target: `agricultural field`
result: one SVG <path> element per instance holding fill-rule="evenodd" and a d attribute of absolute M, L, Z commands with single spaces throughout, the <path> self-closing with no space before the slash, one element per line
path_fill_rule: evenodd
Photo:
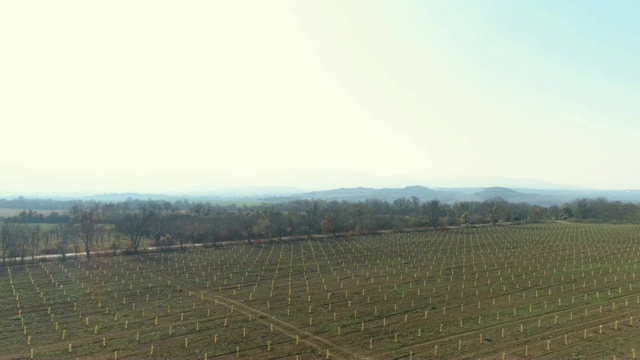
<path fill-rule="evenodd" d="M 620 225 L 552 223 L 548 224 L 455 229 L 439 232 L 386 234 L 333 239 L 285 241 L 133 256 L 104 257 L 0 267 L 0 358 L 93 358 L 102 359 L 165 358 L 197 359 L 216 358 L 293 359 L 421 359 L 482 358 L 491 359 L 538 358 L 635 358 L 640 350 L 640 226 Z"/>
<path fill-rule="evenodd" d="M 0 218 L 5 217 L 9 217 L 18 215 L 19 213 L 23 211 L 23 209 L 9 208 L 0 208 Z M 38 210 L 37 213 L 42 215 L 47 216 L 53 212 L 55 211 L 59 212 L 63 212 L 66 210 Z"/>

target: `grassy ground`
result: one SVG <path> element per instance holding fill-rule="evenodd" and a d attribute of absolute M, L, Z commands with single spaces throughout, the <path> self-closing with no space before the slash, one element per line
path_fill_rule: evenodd
<path fill-rule="evenodd" d="M 391 234 L 341 239 L 281 242 L 179 252 L 101 258 L 0 268 L 0 358 L 34 357 L 149 358 L 202 358 L 206 357 L 281 358 L 448 358 L 630 358 L 638 351 L 640 291 L 637 275 L 640 252 L 636 240 L 640 232 L 639 226 L 572 224 L 535 225 L 451 230 L 433 233 Z"/>

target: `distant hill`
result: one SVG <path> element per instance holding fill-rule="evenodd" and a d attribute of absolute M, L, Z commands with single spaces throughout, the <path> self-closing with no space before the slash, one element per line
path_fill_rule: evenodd
<path fill-rule="evenodd" d="M 407 198 L 416 197 L 422 201 L 434 199 L 438 198 L 441 194 L 441 192 L 422 186 L 409 186 L 402 188 L 384 188 L 380 189 L 363 187 L 351 188 L 343 188 L 320 191 L 315 191 L 297 194 L 289 196 L 278 196 L 260 199 L 269 202 L 276 202 L 289 201 L 299 199 L 312 199 L 344 201 L 363 201 L 371 199 L 376 199 L 390 202 L 403 197 Z"/>
<path fill-rule="evenodd" d="M 441 188 L 436 190 L 422 186 L 416 185 L 402 188 L 382 188 L 382 189 L 359 187 L 355 188 L 344 188 L 321 191 L 315 191 L 284 197 L 273 197 L 262 199 L 271 202 L 275 202 L 288 201 L 298 199 L 312 199 L 346 201 L 363 201 L 371 199 L 376 199 L 391 202 L 400 198 L 408 198 L 415 197 L 422 201 L 427 201 L 436 199 L 446 203 L 453 203 L 461 201 L 482 201 L 498 197 L 514 202 L 529 201 L 533 203 L 538 203 L 538 201 L 547 202 L 546 199 L 535 194 L 527 194 L 510 189 L 501 187 L 492 187 L 484 189 L 470 188 L 453 189 Z"/>
<path fill-rule="evenodd" d="M 123 202 L 131 199 L 142 200 L 156 200 L 175 201 L 181 199 L 181 197 L 159 194 L 151 194 L 129 193 L 108 193 L 106 194 L 101 194 L 79 197 L 78 199 L 87 201 L 91 200 L 101 202 Z"/>
<path fill-rule="evenodd" d="M 28 198 L 20 196 L 9 199 L 0 199 L 0 208 L 17 209 L 50 210 L 68 209 L 77 201 L 120 202 L 129 199 L 179 201 L 222 203 L 253 204 L 286 202 L 294 200 L 311 199 L 358 202 L 375 199 L 392 202 L 398 199 L 415 197 L 423 202 L 435 199 L 448 204 L 459 202 L 479 202 L 498 197 L 510 202 L 544 206 L 559 205 L 583 198 L 593 199 L 599 197 L 612 201 L 640 203 L 640 190 L 596 190 L 574 189 L 535 189 L 499 187 L 471 187 L 449 188 L 445 187 L 431 188 L 418 185 L 399 188 L 381 188 L 363 187 L 345 188 L 317 191 L 308 191 L 292 188 L 240 188 L 196 193 L 172 194 L 112 193 L 87 196 L 39 196 Z"/>
<path fill-rule="evenodd" d="M 422 200 L 428 199 L 432 199 L 438 196 L 438 192 L 422 186 L 410 186 L 403 188 L 392 189 L 386 188 L 382 189 L 366 188 L 362 187 L 354 188 L 344 188 L 322 191 L 317 191 L 301 194 L 302 196 L 320 199 L 333 200 L 357 201 L 371 199 L 377 199 L 391 201 L 400 198 L 405 197 L 409 198 L 414 196 Z"/>
<path fill-rule="evenodd" d="M 528 195 L 514 190 L 502 187 L 490 187 L 478 192 L 474 194 L 484 200 L 492 199 L 499 197 L 505 200 L 509 200 L 515 198 L 517 198 Z"/>
<path fill-rule="evenodd" d="M 557 205 L 573 200 L 573 198 L 568 199 L 552 195 L 541 195 L 537 193 L 526 193 L 503 187 L 491 187 L 475 193 L 474 195 L 478 196 L 483 201 L 499 197 L 507 201 L 517 203 L 525 203 L 544 206 Z M 532 192 L 537 190 L 528 190 Z"/>
<path fill-rule="evenodd" d="M 301 199 L 312 199 L 344 201 L 363 201 L 371 199 L 377 199 L 392 202 L 401 197 L 410 198 L 414 196 L 424 202 L 435 199 L 451 204 L 457 202 L 470 201 L 479 202 L 498 197 L 510 202 L 545 206 L 560 205 L 582 198 L 592 198 L 603 197 L 611 201 L 640 202 L 640 191 L 634 190 L 574 190 L 552 189 L 530 189 L 520 188 L 514 189 L 503 187 L 473 188 L 440 188 L 434 189 L 422 186 L 416 185 L 402 188 L 383 188 L 379 189 L 362 187 L 350 188 L 343 188 L 294 194 L 286 196 L 273 196 L 258 199 L 267 202 L 283 202 Z"/>

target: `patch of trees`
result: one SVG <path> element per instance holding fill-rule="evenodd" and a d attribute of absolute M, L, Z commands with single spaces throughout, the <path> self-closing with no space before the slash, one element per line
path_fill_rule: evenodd
<path fill-rule="evenodd" d="M 60 224 L 68 222 L 70 218 L 69 214 L 65 212 L 53 211 L 46 215 L 30 209 L 28 210 L 22 210 L 19 214 L 5 218 L 4 222 L 19 223 L 37 223 L 41 224 L 45 223 L 50 224 Z"/>
<path fill-rule="evenodd" d="M 0 229 L 0 251 L 3 259 L 13 258 L 20 261 L 43 254 L 83 252 L 90 257 L 94 251 L 121 248 L 120 241 L 124 240 L 128 249 L 134 253 L 140 252 L 141 246 L 184 246 L 192 242 L 216 247 L 222 241 L 240 241 L 259 242 L 265 239 L 290 237 L 309 238 L 319 235 L 328 235 L 368 233 L 384 230 L 402 231 L 423 229 L 437 230 L 448 227 L 511 222 L 539 222 L 553 220 L 617 222 L 638 222 L 640 215 L 640 205 L 602 199 L 578 199 L 560 206 L 543 207 L 521 203 L 511 203 L 499 198 L 478 202 L 462 202 L 447 204 L 434 200 L 423 202 L 414 197 L 388 202 L 374 199 L 360 202 L 309 200 L 297 200 L 281 203 L 252 206 L 216 205 L 205 203 L 130 200 L 116 203 L 85 202 L 74 205 L 67 212 L 53 212 L 46 216 L 35 211 L 26 210 L 13 217 L 6 218 Z"/>
<path fill-rule="evenodd" d="M 75 200 L 59 200 L 49 199 L 27 198 L 20 196 L 13 199 L 0 199 L 0 208 L 19 209 L 49 210 L 69 210 L 74 206 L 83 203 L 83 201 Z"/>
<path fill-rule="evenodd" d="M 562 217 L 568 219 L 574 219 L 603 222 L 624 223 L 636 223 L 640 218 L 640 205 L 632 203 L 626 203 L 619 201 L 609 201 L 604 198 L 591 199 L 583 198 L 575 200 L 570 203 L 564 205 L 560 211 Z M 556 209 L 551 210 L 555 213 Z"/>

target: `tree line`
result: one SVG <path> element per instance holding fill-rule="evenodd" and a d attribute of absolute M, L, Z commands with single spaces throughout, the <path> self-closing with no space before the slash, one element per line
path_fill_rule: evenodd
<path fill-rule="evenodd" d="M 579 199 L 561 206 L 544 207 L 522 203 L 512 203 L 499 198 L 478 202 L 461 202 L 446 204 L 437 200 L 421 201 L 415 197 L 398 199 L 392 202 L 374 199 L 360 202 L 312 200 L 296 200 L 282 203 L 251 206 L 219 205 L 208 203 L 193 203 L 144 200 L 129 200 L 122 202 L 77 202 L 68 211 L 53 211 L 46 215 L 33 210 L 24 210 L 17 215 L 4 218 L 0 231 L 0 249 L 3 261 L 12 258 L 20 261 L 45 254 L 83 253 L 89 257 L 94 250 L 127 249 L 134 253 L 139 252 L 141 245 L 160 247 L 193 243 L 215 246 L 224 241 L 238 241 L 259 242 L 265 239 L 325 235 L 334 236 L 348 234 L 370 233 L 384 230 L 399 231 L 429 229 L 436 230 L 456 226 L 468 226 L 476 224 L 496 224 L 504 222 L 539 222 L 553 220 L 617 222 L 638 222 L 640 206 L 632 203 L 612 202 L 605 199 Z"/>

